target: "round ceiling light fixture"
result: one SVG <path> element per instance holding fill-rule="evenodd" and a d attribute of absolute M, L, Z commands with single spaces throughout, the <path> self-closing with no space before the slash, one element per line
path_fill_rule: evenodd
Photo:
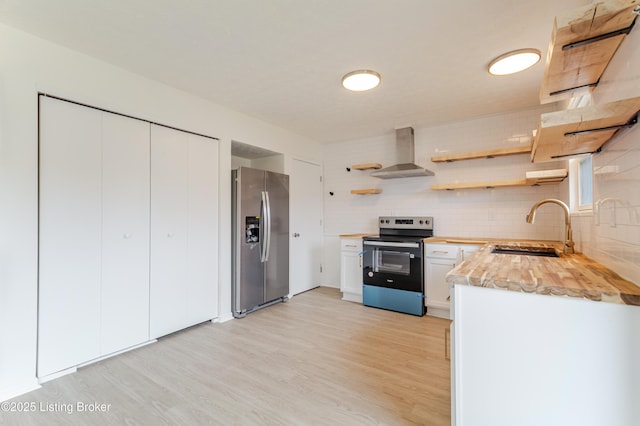
<path fill-rule="evenodd" d="M 516 73 L 522 71 L 531 67 L 540 61 L 541 53 L 538 49 L 526 48 L 528 49 L 520 49 L 506 53 L 498 57 L 491 61 L 488 68 L 488 72 L 493 75 L 507 75 Z"/>
<path fill-rule="evenodd" d="M 369 70 L 358 70 L 346 74 L 342 79 L 342 84 L 344 88 L 353 91 L 364 91 L 372 89 L 378 86 L 381 81 L 381 77 L 379 73 Z"/>

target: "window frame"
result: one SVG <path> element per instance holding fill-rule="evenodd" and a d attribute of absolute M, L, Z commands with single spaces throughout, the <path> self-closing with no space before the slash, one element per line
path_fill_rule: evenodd
<path fill-rule="evenodd" d="M 587 213 L 593 211 L 593 158 L 591 154 L 572 159 L 569 160 L 570 172 L 570 203 L 572 211 L 578 213 Z M 582 190 L 584 183 L 581 178 L 581 165 L 587 160 L 591 160 L 591 168 L 590 172 L 591 178 L 591 186 L 590 190 L 591 194 L 591 201 L 587 203 L 583 203 L 581 198 Z"/>

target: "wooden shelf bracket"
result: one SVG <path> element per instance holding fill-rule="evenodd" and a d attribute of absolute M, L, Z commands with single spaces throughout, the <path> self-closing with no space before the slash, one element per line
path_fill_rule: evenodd
<path fill-rule="evenodd" d="M 636 21 L 637 15 L 628 27 L 620 29 L 603 34 L 567 44 L 562 47 L 562 50 L 565 51 L 578 47 L 587 45 L 596 42 L 621 35 L 628 35 L 634 27 Z M 638 7 L 632 12 L 638 15 L 637 10 L 640 8 Z"/>

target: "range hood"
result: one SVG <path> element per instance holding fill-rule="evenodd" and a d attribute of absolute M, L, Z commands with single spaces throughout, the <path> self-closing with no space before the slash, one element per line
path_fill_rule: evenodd
<path fill-rule="evenodd" d="M 370 174 L 371 176 L 383 179 L 405 178 L 427 176 L 433 176 L 434 172 L 423 168 L 415 164 L 414 153 L 415 146 L 414 139 L 414 131 L 412 127 L 396 129 L 396 151 L 398 164 L 381 169 Z"/>

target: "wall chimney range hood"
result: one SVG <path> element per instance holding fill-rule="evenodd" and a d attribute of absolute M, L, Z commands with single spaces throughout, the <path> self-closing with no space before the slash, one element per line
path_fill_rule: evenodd
<path fill-rule="evenodd" d="M 396 151 L 398 164 L 381 169 L 370 174 L 371 176 L 383 179 L 406 178 L 412 177 L 433 176 L 434 172 L 421 167 L 415 164 L 415 156 L 414 129 L 411 127 L 396 129 Z"/>

